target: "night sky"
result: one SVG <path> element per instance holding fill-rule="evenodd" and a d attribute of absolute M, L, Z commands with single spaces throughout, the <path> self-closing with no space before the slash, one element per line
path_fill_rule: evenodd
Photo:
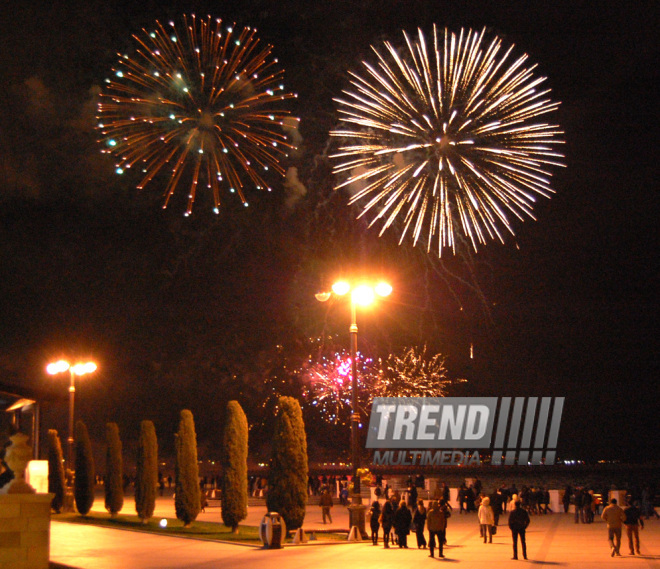
<path fill-rule="evenodd" d="M 377 272 L 393 280 L 393 298 L 359 317 L 361 349 L 376 356 L 407 345 L 427 345 L 446 355 L 451 377 L 468 379 L 448 395 L 566 396 L 558 453 L 567 458 L 657 460 L 658 371 L 656 334 L 658 274 L 657 251 L 657 51 L 658 7 L 656 2 L 549 2 L 363 1 L 127 2 L 25 0 L 3 11 L 0 38 L 0 375 L 8 382 L 41 387 L 60 381 L 61 400 L 46 407 L 45 425 L 65 430 L 66 380 L 47 377 L 44 364 L 60 356 L 97 359 L 100 372 L 80 383 L 76 410 L 99 440 L 106 421 L 117 421 L 126 437 L 136 432 L 140 419 L 153 418 L 167 450 L 180 408 L 192 409 L 204 449 L 217 447 L 226 400 L 238 397 L 254 424 L 265 411 L 257 407 L 265 371 L 280 376 L 310 350 L 303 339 L 331 333 L 339 345 L 348 346 L 348 308 L 318 304 L 312 296 L 342 272 Z M 555 117 L 565 132 L 566 169 L 555 170 L 553 199 L 538 201 L 536 220 L 515 224 L 516 237 L 440 259 L 367 228 L 337 191 L 327 156 L 328 132 L 338 123 L 333 99 L 347 83 L 347 73 L 384 40 L 402 43 L 401 30 L 430 32 L 433 23 L 453 29 L 485 27 L 530 56 L 561 106 Z M 286 87 L 299 95 L 289 108 L 300 119 L 301 150 L 290 162 L 298 171 L 297 185 L 275 184 L 273 194 L 255 196 L 247 209 L 229 200 L 220 217 L 200 208 L 187 219 L 175 207 L 164 211 L 157 186 L 138 193 L 130 179 L 114 175 L 112 160 L 100 154 L 94 131 L 96 96 L 119 51 L 126 50 L 142 27 L 192 12 L 258 28 L 260 39 L 271 44 L 285 72 Z M 320 439 L 321 425 L 309 424 L 310 438 Z"/>

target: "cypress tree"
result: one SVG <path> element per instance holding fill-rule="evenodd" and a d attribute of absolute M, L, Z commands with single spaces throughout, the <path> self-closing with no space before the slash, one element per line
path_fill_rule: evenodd
<path fill-rule="evenodd" d="M 118 425 L 115 423 L 107 423 L 106 428 L 106 468 L 105 491 L 105 507 L 112 517 L 116 517 L 117 513 L 122 509 L 124 500 L 123 487 L 122 444 L 119 435 Z"/>
<path fill-rule="evenodd" d="M 239 523 L 247 517 L 247 505 L 248 501 L 247 484 L 248 426 L 247 419 L 238 401 L 230 401 L 227 406 L 227 414 L 223 436 L 223 469 L 222 492 L 222 515 L 223 523 L 237 533 Z"/>
<path fill-rule="evenodd" d="M 200 490 L 195 427 L 192 413 L 188 410 L 181 410 L 180 417 L 179 430 L 175 436 L 176 458 L 175 509 L 177 518 L 184 522 L 184 527 L 189 527 L 196 518 L 201 508 L 201 494 Z"/>
<path fill-rule="evenodd" d="M 65 490 L 65 476 L 63 462 L 63 456 L 61 444 L 57 430 L 48 430 L 48 464 L 49 468 L 48 481 L 48 492 L 54 494 L 51 504 L 52 510 L 56 513 L 61 513 L 64 504 Z"/>
<path fill-rule="evenodd" d="M 302 526 L 304 519 L 307 501 L 308 467 L 306 436 L 301 408 L 297 400 L 291 397 L 280 397 L 278 403 L 278 410 L 275 423 L 272 453 L 270 464 L 267 503 L 268 511 L 277 512 L 284 518 L 288 530 L 294 530 Z"/>
<path fill-rule="evenodd" d="M 138 446 L 137 465 L 137 473 L 135 487 L 135 505 L 137 514 L 141 519 L 143 524 L 146 524 L 153 515 L 156 499 L 156 490 L 158 482 L 158 465 L 157 461 L 158 449 L 156 433 L 153 422 L 145 419 L 141 424 L 140 437 Z"/>
<path fill-rule="evenodd" d="M 84 516 L 88 514 L 94 502 L 95 476 L 93 455 L 90 441 L 86 425 L 81 421 L 77 421 L 75 427 L 75 470 L 74 493 L 75 502 L 78 512 Z"/>

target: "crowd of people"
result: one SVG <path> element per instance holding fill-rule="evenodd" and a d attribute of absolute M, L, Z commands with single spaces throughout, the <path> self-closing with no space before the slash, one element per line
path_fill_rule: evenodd
<path fill-rule="evenodd" d="M 415 534 L 417 549 L 429 549 L 429 557 L 444 557 L 444 547 L 447 543 L 447 530 L 453 511 L 449 498 L 450 491 L 446 484 L 442 483 L 426 508 L 424 500 L 418 498 L 417 484 L 410 482 L 402 497 L 398 491 L 387 486 L 376 494 L 384 499 L 382 505 L 380 499 L 372 502 L 368 515 L 372 544 L 377 546 L 381 527 L 383 532 L 382 543 L 385 548 L 396 547 L 409 548 L 409 534 Z M 485 544 L 493 543 L 501 515 L 507 515 L 507 524 L 511 533 L 514 560 L 519 558 L 519 545 L 523 560 L 527 558 L 526 530 L 531 521 L 531 516 L 552 513 L 549 491 L 543 488 L 522 486 L 520 490 L 514 485 L 508 487 L 502 486 L 489 495 L 483 491 L 480 483 L 477 479 L 473 484 L 460 486 L 458 494 L 458 515 L 476 512 L 481 538 Z M 640 554 L 640 532 L 644 527 L 644 517 L 658 516 L 652 505 L 651 489 L 641 491 L 651 505 L 644 510 L 634 493 L 627 495 L 625 508 L 620 507 L 615 498 L 609 498 L 609 491 L 603 491 L 604 500 L 591 489 L 567 487 L 562 495 L 566 513 L 571 505 L 575 506 L 576 523 L 591 523 L 603 507 L 601 518 L 606 522 L 612 557 L 621 555 L 620 551 L 623 528 L 626 532 L 630 555 Z"/>
<path fill-rule="evenodd" d="M 449 495 L 449 489 L 444 483 L 441 487 L 442 498 L 431 500 L 427 510 L 423 499 L 416 500 L 417 493 L 413 491 L 415 487 L 408 487 L 408 500 L 400 499 L 395 493 L 385 500 L 382 508 L 378 500 L 373 502 L 369 511 L 369 522 L 371 533 L 372 545 L 378 545 L 379 533 L 381 526 L 383 531 L 383 544 L 386 549 L 391 547 L 408 548 L 408 537 L 411 533 L 415 534 L 418 549 L 429 549 L 429 557 L 435 557 L 435 551 L 440 558 L 444 558 L 444 547 L 447 543 L 447 533 L 448 521 L 454 510 L 443 494 Z M 496 506 L 491 505 L 491 497 L 479 494 L 474 502 L 479 504 L 477 515 L 481 535 L 484 543 L 491 543 L 505 500 L 495 500 Z M 514 495 L 512 502 L 514 506 L 510 514 L 508 523 L 513 537 L 513 560 L 518 558 L 517 543 L 520 539 L 523 558 L 527 559 L 525 531 L 530 522 L 529 514 L 518 497 Z M 462 506 L 460 511 L 472 511 Z M 501 489 L 496 494 L 501 497 Z M 427 542 L 425 530 L 429 537 Z"/>

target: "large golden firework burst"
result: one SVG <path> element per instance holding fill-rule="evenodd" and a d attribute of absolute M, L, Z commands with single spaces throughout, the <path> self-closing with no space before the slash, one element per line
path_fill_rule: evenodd
<path fill-rule="evenodd" d="M 133 56 L 119 54 L 119 60 L 102 92 L 98 108 L 98 126 L 104 151 L 116 156 L 116 172 L 120 174 L 133 167 L 142 172 L 139 190 L 156 177 L 164 183 L 165 208 L 179 183 L 189 184 L 186 214 L 190 214 L 200 185 L 205 186 L 212 195 L 216 214 L 220 205 L 220 189 L 224 186 L 237 195 L 246 206 L 245 188 L 270 191 L 269 171 L 283 176 L 284 171 L 280 163 L 292 147 L 282 128 L 296 128 L 282 102 L 294 95 L 285 91 L 277 60 L 271 57 L 272 46 L 260 44 L 254 29 L 246 28 L 238 32 L 218 19 L 183 17 L 183 26 L 156 24 L 154 29 L 135 36 L 136 50 Z"/>
<path fill-rule="evenodd" d="M 549 197 L 554 192 L 550 185 L 551 167 L 562 166 L 563 155 L 556 151 L 562 133 L 557 125 L 541 122 L 540 117 L 556 110 L 560 103 L 550 100 L 544 77 L 535 77 L 527 55 L 512 57 L 514 46 L 505 48 L 500 37 L 485 41 L 486 31 L 462 30 L 457 34 L 445 30 L 443 35 L 434 27 L 430 46 L 421 29 L 415 42 L 404 33 L 406 48 L 399 50 L 386 41 L 382 50 L 373 47 L 376 63 L 363 62 L 364 74 L 351 73 L 351 88 L 336 100 L 342 125 L 330 134 L 339 140 L 338 150 L 330 156 L 337 161 L 333 171 L 343 177 L 336 189 L 347 187 L 353 192 L 349 203 L 360 203 L 363 208 L 360 216 L 370 214 L 370 225 L 381 224 L 381 234 L 397 220 L 401 221 L 400 243 L 410 234 L 415 245 L 421 239 L 430 251 L 435 241 L 439 257 L 446 247 L 456 251 L 457 231 L 462 231 L 474 249 L 492 239 L 503 241 L 503 229 L 513 234 L 511 218 L 534 217 L 532 209 L 537 196 Z"/>

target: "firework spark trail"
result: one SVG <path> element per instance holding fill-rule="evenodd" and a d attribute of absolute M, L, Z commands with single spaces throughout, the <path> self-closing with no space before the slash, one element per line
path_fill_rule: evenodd
<path fill-rule="evenodd" d="M 322 356 L 316 360 L 310 358 L 299 372 L 303 378 L 305 387 L 303 393 L 310 405 L 318 409 L 326 422 L 333 424 L 349 424 L 352 407 L 352 388 L 351 379 L 352 361 L 349 355 L 341 351 L 327 357 Z M 370 385 L 373 373 L 373 360 L 357 353 L 359 394 L 364 391 L 364 387 Z"/>
<path fill-rule="evenodd" d="M 345 177 L 335 188 L 349 187 L 354 191 L 349 203 L 363 203 L 361 215 L 372 214 L 370 226 L 381 223 L 380 236 L 397 220 L 402 219 L 400 244 L 410 232 L 415 246 L 419 239 L 426 240 L 428 252 L 436 240 L 439 257 L 447 246 L 455 252 L 457 231 L 462 230 L 474 248 L 490 239 L 504 240 L 502 229 L 514 233 L 509 217 L 533 219 L 533 206 L 537 196 L 550 197 L 554 192 L 550 185 L 551 167 L 563 165 L 562 156 L 553 146 L 561 143 L 559 126 L 538 121 L 538 117 L 555 111 L 560 104 L 548 99 L 549 89 L 537 90 L 546 78 L 534 78 L 534 66 L 526 67 L 527 54 L 512 60 L 513 45 L 505 51 L 498 37 L 485 44 L 485 31 L 461 30 L 458 36 L 446 30 L 441 38 L 435 26 L 430 47 L 420 29 L 416 43 L 404 33 L 407 51 L 386 42 L 384 51 L 373 48 L 377 64 L 364 62 L 365 74 L 350 73 L 351 90 L 344 90 L 344 97 L 335 99 L 343 126 L 330 134 L 341 142 L 331 158 L 335 160 L 334 172 Z"/>
<path fill-rule="evenodd" d="M 236 33 L 231 26 L 223 28 L 221 20 L 208 17 L 199 19 L 193 16 L 183 18 L 184 28 L 179 30 L 172 21 L 167 27 L 157 22 L 154 30 L 135 37 L 136 49 L 134 57 L 120 54 L 111 79 L 107 79 L 98 108 L 98 125 L 104 150 L 117 158 L 116 170 L 119 174 L 132 167 L 141 168 L 143 176 L 137 187 L 141 189 L 161 173 L 167 177 L 164 195 L 166 208 L 183 175 L 191 177 L 186 216 L 191 213 L 199 185 L 205 183 L 212 194 L 216 214 L 220 205 L 220 188 L 224 184 L 248 206 L 244 189 L 272 190 L 267 181 L 269 170 L 283 177 L 284 171 L 280 163 L 293 147 L 281 131 L 288 113 L 281 102 L 296 96 L 286 92 L 282 83 L 283 72 L 277 69 L 277 60 L 271 57 L 271 46 L 260 44 L 254 29 L 248 28 Z"/>
<path fill-rule="evenodd" d="M 383 361 L 379 362 L 379 373 L 372 376 L 374 380 L 370 386 L 370 402 L 376 397 L 445 397 L 448 386 L 467 381 L 463 379 L 450 379 L 445 365 L 446 358 L 441 354 L 429 354 L 426 346 L 419 348 L 412 346 L 403 350 L 401 355 L 391 354 Z"/>

